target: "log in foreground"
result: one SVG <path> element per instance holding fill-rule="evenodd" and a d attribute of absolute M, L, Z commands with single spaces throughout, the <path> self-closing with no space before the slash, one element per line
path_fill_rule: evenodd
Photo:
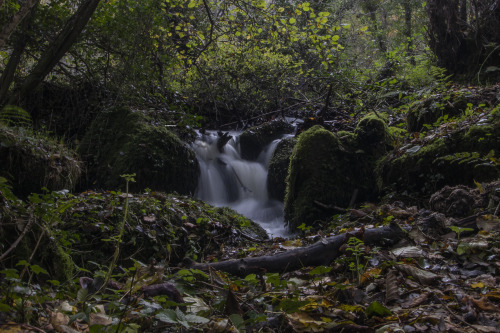
<path fill-rule="evenodd" d="M 389 224 L 391 225 L 378 228 L 362 229 L 354 233 L 347 233 L 325 238 L 309 246 L 304 247 L 273 255 L 230 260 L 205 264 L 195 263 L 189 268 L 204 270 L 211 268 L 229 273 L 230 274 L 243 277 L 249 274 L 268 273 L 282 273 L 296 270 L 304 267 L 311 266 L 329 265 L 342 254 L 341 247 L 352 237 L 356 237 L 364 241 L 366 245 L 373 246 L 373 245 L 388 246 L 396 244 L 405 234 L 403 230 L 395 223 Z"/>

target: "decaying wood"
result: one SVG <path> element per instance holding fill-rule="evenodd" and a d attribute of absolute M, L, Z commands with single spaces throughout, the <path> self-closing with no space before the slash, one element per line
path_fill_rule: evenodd
<path fill-rule="evenodd" d="M 190 265 L 190 268 L 196 269 L 207 270 L 211 268 L 229 273 L 238 276 L 244 276 L 254 273 L 262 273 L 273 272 L 282 273 L 299 269 L 303 267 L 311 266 L 328 265 L 342 254 L 341 248 L 347 241 L 351 237 L 356 237 L 364 240 L 365 244 L 371 246 L 377 245 L 382 246 L 392 245 L 398 242 L 405 234 L 402 230 L 396 223 L 392 223 L 391 225 L 372 229 L 361 230 L 356 233 L 346 233 L 322 239 L 312 245 L 273 255 L 230 260 L 205 264 L 195 263 Z"/>

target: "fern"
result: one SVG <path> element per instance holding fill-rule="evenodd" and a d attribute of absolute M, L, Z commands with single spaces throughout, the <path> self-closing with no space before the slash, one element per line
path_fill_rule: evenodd
<path fill-rule="evenodd" d="M 10 127 L 19 127 L 32 128 L 32 121 L 31 117 L 29 113 L 23 109 L 17 106 L 11 105 L 6 105 L 0 112 L 0 122 Z"/>

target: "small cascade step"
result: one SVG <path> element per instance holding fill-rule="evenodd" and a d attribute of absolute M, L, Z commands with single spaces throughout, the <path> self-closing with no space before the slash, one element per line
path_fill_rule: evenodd
<path fill-rule="evenodd" d="M 193 148 L 196 153 L 200 166 L 200 176 L 197 190 L 195 196 L 199 199 L 218 207 L 229 207 L 258 223 L 272 236 L 287 236 L 287 231 L 284 226 L 283 217 L 283 203 L 276 200 L 270 200 L 267 191 L 267 167 L 279 140 L 276 140 L 263 149 L 256 161 L 242 160 L 238 142 L 238 133 L 230 133 L 232 137 L 222 149 L 217 146 L 218 136 L 216 132 L 207 131 L 203 134 L 199 133 L 197 140 L 193 144 Z"/>

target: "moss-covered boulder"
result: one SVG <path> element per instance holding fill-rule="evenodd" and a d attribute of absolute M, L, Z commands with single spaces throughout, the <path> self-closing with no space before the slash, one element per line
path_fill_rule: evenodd
<path fill-rule="evenodd" d="M 183 194 L 189 194 L 194 193 L 198 182 L 199 168 L 195 153 L 174 134 L 158 122 L 153 123 L 139 111 L 134 112 L 125 108 L 117 108 L 103 112 L 96 118 L 79 146 L 78 151 L 88 163 L 89 170 L 87 182 L 87 186 L 91 185 L 114 189 L 124 187 L 124 181 L 120 175 L 136 173 L 135 182 L 130 184 L 132 191 L 139 191 L 149 188 L 154 190 L 173 191 Z"/>
<path fill-rule="evenodd" d="M 253 127 L 245 131 L 240 135 L 239 140 L 242 158 L 249 160 L 256 160 L 263 149 L 266 146 L 275 140 L 286 134 L 292 133 L 294 130 L 293 126 L 283 121 L 275 120 L 259 126 Z"/>
<path fill-rule="evenodd" d="M 402 147 L 378 161 L 377 172 L 378 181 L 381 188 L 389 188 L 393 190 L 419 194 L 430 194 L 447 185 L 474 185 L 474 181 L 481 182 L 492 181 L 500 177 L 500 168 L 497 158 L 500 153 L 500 120 L 491 119 L 489 124 L 475 125 L 466 130 L 461 129 L 444 135 L 432 135 L 420 141 Z"/>
<path fill-rule="evenodd" d="M 357 125 L 354 132 L 355 138 L 355 142 L 358 148 L 361 149 L 368 154 L 370 159 L 376 159 L 383 155 L 387 151 L 390 146 L 390 140 L 386 121 L 375 114 L 369 114 L 362 118 Z"/>
<path fill-rule="evenodd" d="M 13 192 L 18 196 L 25 197 L 34 192 L 40 193 L 43 187 L 53 190 L 60 190 L 65 189 L 72 190 L 81 174 L 81 168 L 80 163 L 75 152 L 63 145 L 48 137 L 42 133 L 36 133 L 29 129 L 18 127 L 9 127 L 0 123 L 0 166 L 0 176 L 9 179 L 13 188 Z"/>
<path fill-rule="evenodd" d="M 286 183 L 286 179 L 290 162 L 290 158 L 292 154 L 293 148 L 297 140 L 294 138 L 285 138 L 278 144 L 270 160 L 268 168 L 267 187 L 270 198 L 283 201 L 285 196 Z"/>
<path fill-rule="evenodd" d="M 285 220 L 290 228 L 294 229 L 303 223 L 311 225 L 318 221 L 327 219 L 332 215 L 332 211 L 327 207 L 348 207 L 354 194 L 359 193 L 357 197 L 362 200 L 372 195 L 375 186 L 371 180 L 371 160 L 364 153 L 346 150 L 339 139 L 334 134 L 319 126 L 315 126 L 300 134 L 291 156 L 287 181 L 286 195 L 284 204 Z"/>
<path fill-rule="evenodd" d="M 427 124 L 431 125 L 436 122 L 439 118 L 447 116 L 450 117 L 458 115 L 463 112 L 467 107 L 468 100 L 463 96 L 456 96 L 446 101 L 443 100 L 443 96 L 439 95 L 411 103 L 408 111 L 406 120 L 407 126 L 407 130 L 411 132 L 419 132 L 425 129 L 424 125 Z"/>

